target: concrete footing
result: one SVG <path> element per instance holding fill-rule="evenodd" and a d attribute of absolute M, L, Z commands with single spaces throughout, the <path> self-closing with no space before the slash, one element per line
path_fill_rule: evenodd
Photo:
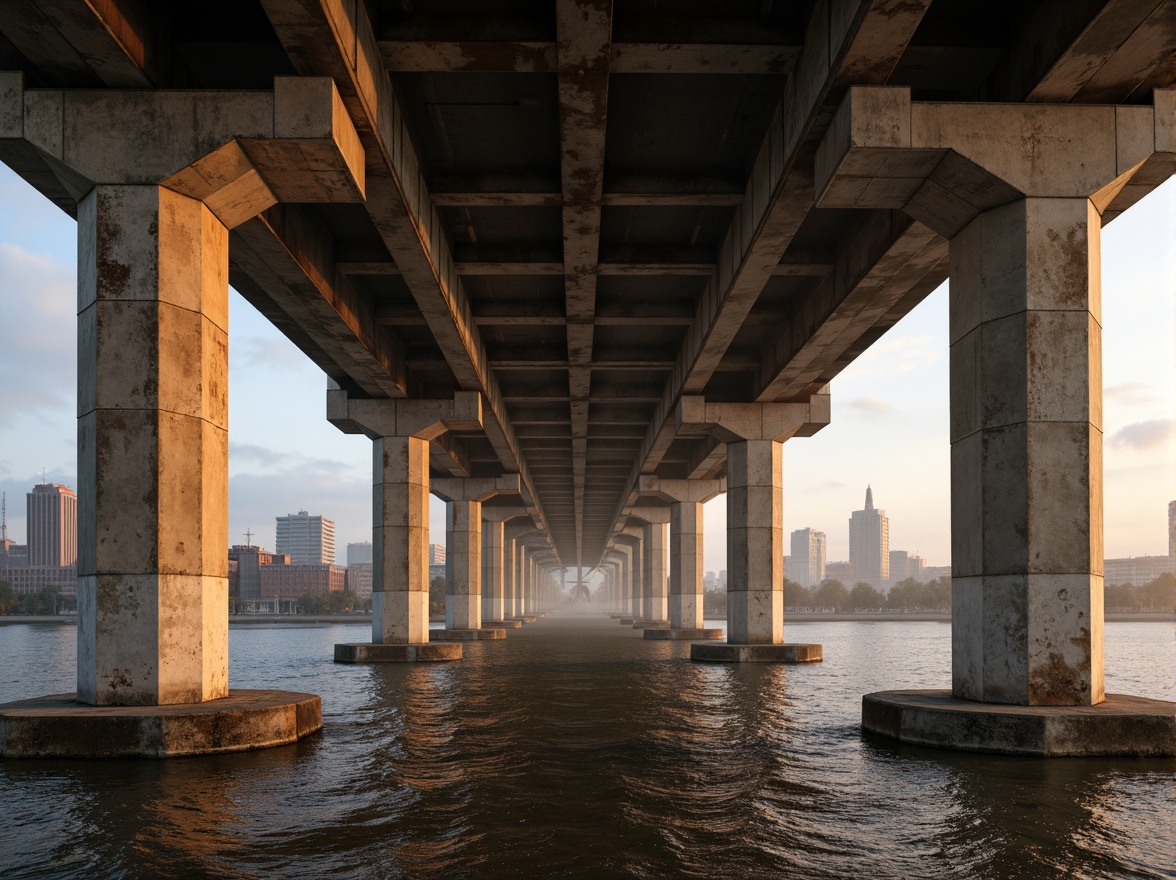
<path fill-rule="evenodd" d="M 484 640 L 505 639 L 506 633 L 505 628 L 496 628 L 484 627 L 479 629 L 448 629 L 431 633 L 431 640 L 440 641 L 469 641 Z"/>
<path fill-rule="evenodd" d="M 77 703 L 72 693 L 0 704 L 0 756 L 8 758 L 154 758 L 205 755 L 250 750 L 289 744 L 322 728 L 321 700 L 318 695 L 272 690 L 234 690 L 226 697 L 202 703 L 159 706 L 94 706 Z"/>
<path fill-rule="evenodd" d="M 881 691 L 862 697 L 862 730 L 917 745 L 958 750 L 1049 757 L 1087 756 L 1176 757 L 1176 703 L 1131 696 L 1107 694 L 1105 701 L 1095 706 L 1024 706 L 983 703 L 954 698 L 948 690 Z"/>
<path fill-rule="evenodd" d="M 635 619 L 632 625 L 634 629 L 670 629 L 670 620 Z"/>
<path fill-rule="evenodd" d="M 693 628 L 683 629 L 661 628 L 647 628 L 644 633 L 644 638 L 654 640 L 712 639 L 722 639 L 724 630 L 716 628 Z"/>
<path fill-rule="evenodd" d="M 521 620 L 526 623 L 534 623 L 538 621 L 541 615 L 533 614 L 527 614 L 522 616 Z"/>
<path fill-rule="evenodd" d="M 512 629 L 521 628 L 523 624 L 522 620 L 510 619 L 504 620 L 493 620 L 483 621 L 483 628 L 502 629 Z"/>
<path fill-rule="evenodd" d="M 632 617 L 624 617 L 619 619 L 619 623 L 623 626 L 632 626 L 637 619 Z"/>
<path fill-rule="evenodd" d="M 817 662 L 822 660 L 822 646 L 818 644 L 738 644 L 723 642 L 702 642 L 691 645 L 691 660 L 708 662 L 757 662 L 802 663 Z"/>
<path fill-rule="evenodd" d="M 462 646 L 460 642 L 430 642 L 415 644 L 381 644 L 371 643 L 335 644 L 334 661 L 342 663 L 405 662 L 449 661 L 462 659 Z"/>

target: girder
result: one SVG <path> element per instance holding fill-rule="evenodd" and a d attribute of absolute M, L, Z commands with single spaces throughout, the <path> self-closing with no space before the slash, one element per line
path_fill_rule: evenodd
<path fill-rule="evenodd" d="M 815 152 L 848 88 L 855 85 L 907 85 L 916 101 L 1146 104 L 1176 80 L 1174 0 L 992 0 L 787 0 L 699 5 L 599 0 L 346 3 L 342 0 L 221 0 L 208 4 L 153 4 L 138 0 L 13 0 L 0 6 L 0 70 L 22 70 L 28 89 L 272 89 L 275 76 L 331 77 L 359 139 L 365 162 L 366 190 L 346 204 L 302 204 L 295 195 L 236 227 L 230 240 L 231 278 L 238 289 L 337 383 L 356 396 L 449 399 L 458 391 L 477 391 L 486 400 L 483 431 L 435 438 L 431 458 L 436 475 L 520 475 L 523 503 L 565 566 L 597 566 L 642 477 L 701 478 L 722 472 L 725 444 L 678 428 L 673 413 L 684 395 L 731 403 L 806 401 L 923 299 L 947 275 L 946 240 L 898 209 L 816 207 Z M 0 156 L 68 211 L 78 198 L 67 173 L 0 131 Z M 1170 164 L 1149 161 L 1133 172 L 1104 208 L 1106 223 L 1172 174 Z"/>

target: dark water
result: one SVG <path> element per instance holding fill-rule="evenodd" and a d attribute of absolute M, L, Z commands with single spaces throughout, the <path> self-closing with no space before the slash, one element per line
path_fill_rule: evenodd
<path fill-rule="evenodd" d="M 789 625 L 789 639 L 824 643 L 825 662 L 803 667 L 690 663 L 687 644 L 643 641 L 639 633 L 596 615 L 552 618 L 511 634 L 507 641 L 469 644 L 462 664 L 337 666 L 329 661 L 334 642 L 367 640 L 365 625 L 234 627 L 230 634 L 232 686 L 305 690 L 323 695 L 325 731 L 292 747 L 222 757 L 120 762 L 0 762 L 0 877 L 638 877 L 908 877 L 1013 878 L 1176 877 L 1174 761 L 1040 760 L 935 752 L 862 739 L 858 727 L 861 693 L 888 688 L 949 686 L 949 625 L 936 623 L 822 623 Z M 0 701 L 73 689 L 74 633 L 71 626 L 0 627 Z M 1173 624 L 1111 623 L 1106 626 L 1108 690 L 1171 699 L 1174 689 Z"/>

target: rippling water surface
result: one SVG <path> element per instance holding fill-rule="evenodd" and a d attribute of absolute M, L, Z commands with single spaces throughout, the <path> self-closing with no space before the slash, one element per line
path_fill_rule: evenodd
<path fill-rule="evenodd" d="M 0 877 L 638 877 L 911 877 L 1176 877 L 1174 761 L 1042 760 L 938 752 L 861 738 L 860 694 L 882 689 L 950 686 L 950 626 L 941 623 L 879 622 L 789 624 L 790 640 L 823 643 L 825 662 L 807 666 L 697 664 L 690 661 L 688 643 L 653 642 L 605 617 L 562 614 L 511 633 L 506 641 L 467 644 L 463 663 L 347 666 L 331 663 L 333 643 L 370 639 L 368 625 L 234 626 L 229 637 L 233 687 L 302 690 L 323 695 L 324 732 L 290 747 L 228 756 L 160 761 L 76 762 L 0 762 Z M 74 629 L 66 626 L 0 626 L 0 702 L 73 689 Z M 1175 689 L 1172 623 L 1108 623 L 1106 629 L 1108 690 L 1171 699 Z"/>

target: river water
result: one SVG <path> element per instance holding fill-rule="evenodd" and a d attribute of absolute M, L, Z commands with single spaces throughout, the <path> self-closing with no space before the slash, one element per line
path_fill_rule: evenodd
<path fill-rule="evenodd" d="M 600 615 L 562 614 L 510 633 L 508 640 L 467 644 L 461 664 L 344 666 L 331 663 L 333 643 L 369 640 L 365 624 L 233 626 L 229 637 L 232 686 L 297 690 L 322 694 L 325 731 L 290 747 L 218 757 L 116 762 L 0 761 L 0 878 L 20 877 L 699 878 L 825 877 L 918 878 L 1176 877 L 1175 762 L 1158 760 L 1032 759 L 939 752 L 863 738 L 859 729 L 860 695 L 877 689 L 949 687 L 950 626 L 932 622 L 790 623 L 788 640 L 823 643 L 825 662 L 806 666 L 698 664 L 690 661 L 688 643 L 652 642 Z M 67 626 L 0 626 L 0 702 L 73 689 L 75 631 Z M 1172 623 L 1107 623 L 1107 690 L 1172 700 L 1176 685 Z"/>

